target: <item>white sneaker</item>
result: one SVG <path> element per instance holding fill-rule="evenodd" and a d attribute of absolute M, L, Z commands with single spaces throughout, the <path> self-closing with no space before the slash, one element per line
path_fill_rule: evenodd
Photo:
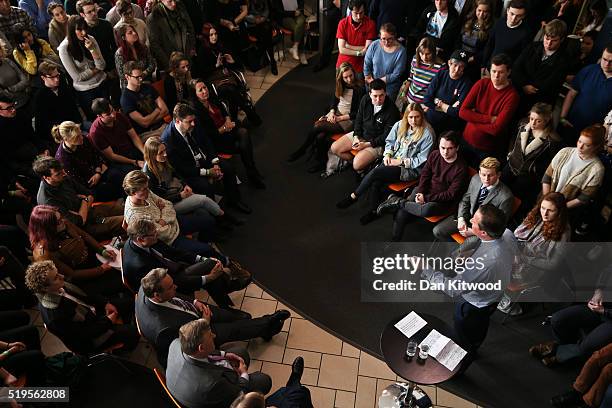
<path fill-rule="evenodd" d="M 289 48 L 289 51 L 291 55 L 294 60 L 298 61 L 300 60 L 300 56 L 299 55 L 297 46 L 296 46 Z"/>
<path fill-rule="evenodd" d="M 301 55 L 300 53 L 300 57 L 299 59 L 301 64 L 304 65 L 308 65 L 308 60 L 307 60 L 305 55 L 303 52 Z"/>

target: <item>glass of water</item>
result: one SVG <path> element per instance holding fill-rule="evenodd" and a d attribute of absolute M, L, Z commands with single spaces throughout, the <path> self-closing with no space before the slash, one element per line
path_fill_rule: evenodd
<path fill-rule="evenodd" d="M 419 349 L 419 357 L 421 360 L 425 360 L 428 358 L 429 352 L 429 345 L 421 345 Z"/>
<path fill-rule="evenodd" d="M 416 353 L 417 347 L 417 342 L 413 340 L 409 340 L 406 350 L 406 357 L 410 359 L 414 357 Z"/>

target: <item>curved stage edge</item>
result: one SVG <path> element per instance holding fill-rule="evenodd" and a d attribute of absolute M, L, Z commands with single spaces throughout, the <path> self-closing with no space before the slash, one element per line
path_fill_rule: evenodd
<path fill-rule="evenodd" d="M 344 211 L 336 210 L 335 203 L 355 188 L 355 177 L 350 170 L 321 181 L 317 174 L 307 173 L 304 159 L 292 164 L 285 164 L 286 157 L 302 143 L 316 116 L 323 114 L 330 101 L 333 88 L 334 67 L 313 74 L 310 67 L 297 67 L 276 82 L 258 101 L 257 108 L 264 121 L 263 125 L 253 131 L 256 161 L 266 179 L 267 191 L 254 190 L 247 185 L 243 189 L 244 198 L 254 210 L 244 226 L 236 229 L 228 243 L 222 245 L 225 252 L 236 257 L 252 271 L 257 282 L 268 292 L 318 326 L 347 342 L 380 358 L 379 336 L 388 321 L 411 310 L 434 314 L 452 324 L 452 303 L 401 303 L 363 303 L 360 299 L 360 243 L 390 240 L 391 216 L 384 217 L 366 226 L 359 225 L 359 217 L 365 211 L 359 203 Z M 577 373 L 575 366 L 551 370 L 529 356 L 527 350 L 532 344 L 551 339 L 550 327 L 541 327 L 542 313 L 540 307 L 524 316 L 509 319 L 503 327 L 499 323 L 503 317 L 497 311 L 493 316 L 488 337 L 479 352 L 479 358 L 464 375 L 440 385 L 444 389 L 486 407 L 549 407 L 550 397 L 568 389 Z M 431 232 L 432 226 L 424 221 L 418 221 L 406 228 L 405 241 L 425 241 L 433 239 Z"/>

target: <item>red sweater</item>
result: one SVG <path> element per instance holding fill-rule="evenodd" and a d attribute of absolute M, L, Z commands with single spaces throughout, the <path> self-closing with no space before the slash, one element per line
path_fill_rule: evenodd
<path fill-rule="evenodd" d="M 512 84 L 500 90 L 495 89 L 490 78 L 483 78 L 475 83 L 460 108 L 459 116 L 467 122 L 463 135 L 466 142 L 476 149 L 487 152 L 494 152 L 504 150 L 506 142 L 503 132 L 512 118 L 519 102 L 519 96 Z M 497 116 L 496 122 L 491 123 L 491 116 Z"/>

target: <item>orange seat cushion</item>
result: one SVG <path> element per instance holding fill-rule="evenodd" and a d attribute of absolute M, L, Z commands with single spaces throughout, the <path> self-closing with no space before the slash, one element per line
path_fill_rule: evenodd
<path fill-rule="evenodd" d="M 415 185 L 417 184 L 417 180 L 412 180 L 410 181 L 402 182 L 389 184 L 388 187 L 392 190 L 398 192 L 404 191 L 405 189 Z"/>
<path fill-rule="evenodd" d="M 452 234 L 451 236 L 457 243 L 462 244 L 465 240 L 465 239 L 462 235 L 457 232 L 457 233 Z"/>

